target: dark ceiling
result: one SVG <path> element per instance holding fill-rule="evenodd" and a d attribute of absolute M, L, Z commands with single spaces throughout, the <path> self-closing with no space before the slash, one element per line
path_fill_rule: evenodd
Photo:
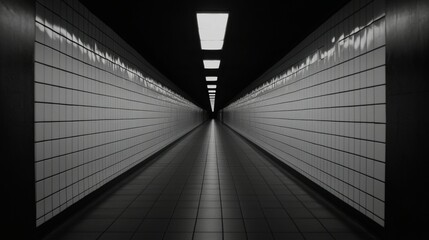
<path fill-rule="evenodd" d="M 209 98 L 205 80 L 206 75 L 219 75 L 215 107 L 216 111 L 222 108 L 244 88 L 261 75 L 284 56 L 295 46 L 345 4 L 349 0 L 309 1 L 271 1 L 267 0 L 259 1 L 214 0 L 184 1 L 164 1 L 160 0 L 142 1 L 115 1 L 115 5 L 105 1 L 81 0 L 81 2 L 132 46 L 150 63 L 180 88 L 190 96 L 190 100 L 206 110 L 210 110 Z M 224 46 L 221 51 L 202 51 L 200 47 L 196 18 L 196 11 L 228 11 L 229 15 Z M 221 59 L 220 69 L 208 71 L 203 68 L 203 58 L 217 58 Z"/>

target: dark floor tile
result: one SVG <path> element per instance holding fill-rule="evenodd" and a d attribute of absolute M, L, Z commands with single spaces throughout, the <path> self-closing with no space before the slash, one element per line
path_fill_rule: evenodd
<path fill-rule="evenodd" d="M 130 200 L 107 200 L 109 201 L 104 201 L 98 205 L 98 208 L 108 208 L 106 209 L 115 208 L 125 208 L 132 203 L 131 202 Z"/>
<path fill-rule="evenodd" d="M 222 199 L 222 208 L 240 208 L 240 202 L 238 201 L 224 200 L 223 196 Z"/>
<path fill-rule="evenodd" d="M 106 230 L 109 232 L 134 232 L 138 227 L 142 221 L 143 220 L 133 219 L 118 219 Z"/>
<path fill-rule="evenodd" d="M 106 230 L 113 223 L 114 219 L 83 219 L 83 220 L 79 222 L 73 226 L 71 228 L 69 231 L 74 232 L 102 232 Z"/>
<path fill-rule="evenodd" d="M 234 189 L 221 189 L 222 200 L 224 197 L 222 196 L 234 194 L 236 193 L 236 190 Z"/>
<path fill-rule="evenodd" d="M 247 240 L 247 234 L 243 232 L 240 233 L 236 233 L 224 232 L 224 240 Z"/>
<path fill-rule="evenodd" d="M 378 239 L 374 236 L 368 236 L 368 234 L 360 233 L 345 233 L 333 232 L 335 233 L 331 233 L 333 237 L 337 240 L 359 240 Z"/>
<path fill-rule="evenodd" d="M 311 233 L 305 232 L 307 233 L 303 233 L 304 236 L 306 240 L 334 240 L 334 238 L 328 233 Z"/>
<path fill-rule="evenodd" d="M 125 219 L 142 219 L 146 216 L 150 209 L 148 208 L 127 208 L 120 216 L 120 218 Z"/>
<path fill-rule="evenodd" d="M 156 194 L 160 195 L 162 193 L 162 189 L 145 189 L 141 194 L 145 195 L 146 194 L 154 195 Z"/>
<path fill-rule="evenodd" d="M 292 194 L 291 193 L 290 191 L 283 183 L 281 184 L 272 185 L 271 188 L 276 195 Z"/>
<path fill-rule="evenodd" d="M 222 201 L 238 201 L 238 196 L 234 193 L 232 194 L 222 194 Z"/>
<path fill-rule="evenodd" d="M 301 233 L 273 233 L 276 240 L 304 240 L 304 238 Z"/>
<path fill-rule="evenodd" d="M 222 240 L 222 233 L 212 233 L 200 232 L 196 232 L 194 235 L 193 240 Z"/>
<path fill-rule="evenodd" d="M 263 201 L 259 202 L 261 203 L 262 208 L 282 208 L 282 206 L 280 202 L 276 200 L 274 201 Z"/>
<path fill-rule="evenodd" d="M 301 187 L 298 186 L 295 188 L 290 187 L 291 192 L 295 195 L 306 195 L 307 193 L 306 191 L 301 188 Z"/>
<path fill-rule="evenodd" d="M 245 232 L 244 222 L 243 219 L 223 219 L 223 227 L 224 232 Z"/>
<path fill-rule="evenodd" d="M 99 237 L 101 233 L 86 233 L 78 232 L 80 233 L 73 232 L 69 232 L 63 235 L 51 239 L 66 240 L 95 240 Z"/>
<path fill-rule="evenodd" d="M 128 189 L 135 189 L 142 190 L 151 182 L 147 181 L 141 180 L 137 178 L 132 181 L 131 181 L 125 185 L 124 185 L 120 188 L 117 190 Z M 118 191 L 115 191 L 115 195 L 117 192 Z"/>
<path fill-rule="evenodd" d="M 265 213 L 266 218 L 290 218 L 289 216 L 285 210 L 281 208 L 266 208 L 268 209 L 263 209 L 264 215 Z"/>
<path fill-rule="evenodd" d="M 194 231 L 195 223 L 195 219 L 171 219 L 171 220 L 168 227 L 168 232 L 192 232 Z"/>
<path fill-rule="evenodd" d="M 342 221 L 338 219 L 318 219 L 327 230 L 329 232 L 353 232 L 354 230 L 343 221 Z"/>
<path fill-rule="evenodd" d="M 140 192 L 141 194 L 142 189 L 120 189 L 116 191 L 115 194 L 120 195 L 130 195 L 135 196 L 139 194 Z"/>
<path fill-rule="evenodd" d="M 241 209 L 239 208 L 222 208 L 223 219 L 224 218 L 242 218 L 242 216 Z"/>
<path fill-rule="evenodd" d="M 136 197 L 137 196 L 127 195 L 118 195 L 114 193 L 109 197 L 102 200 L 105 201 L 121 201 L 132 202 Z"/>
<path fill-rule="evenodd" d="M 159 194 L 141 194 L 141 195 L 137 197 L 135 201 L 137 202 L 142 201 L 154 201 L 159 198 Z"/>
<path fill-rule="evenodd" d="M 164 233 L 162 232 L 138 232 L 133 235 L 132 240 L 163 240 L 163 237 Z"/>
<path fill-rule="evenodd" d="M 325 208 L 324 205 L 316 201 L 303 201 L 303 203 L 306 207 L 310 209 L 315 208 Z"/>
<path fill-rule="evenodd" d="M 83 216 L 87 219 L 114 219 L 118 217 L 123 211 L 123 209 L 121 208 L 113 208 L 109 209 L 103 208 L 95 208 Z"/>
<path fill-rule="evenodd" d="M 279 218 L 275 218 L 271 219 L 268 219 L 268 222 L 272 232 L 299 232 L 294 222 L 289 218 L 283 218 L 285 219 Z"/>
<path fill-rule="evenodd" d="M 292 201 L 299 201 L 298 198 L 294 197 L 296 196 L 292 194 L 281 194 L 275 193 L 277 197 L 277 199 L 278 199 L 283 202 Z"/>
<path fill-rule="evenodd" d="M 167 208 L 152 208 L 149 212 L 146 217 L 149 218 L 170 218 L 172 216 L 174 209 L 175 208 L 169 207 Z"/>
<path fill-rule="evenodd" d="M 137 200 L 135 201 L 129 205 L 129 208 L 150 208 L 157 202 L 154 200 Z"/>
<path fill-rule="evenodd" d="M 261 206 L 259 201 L 255 200 L 256 201 L 240 201 L 240 204 L 241 208 L 246 209 L 253 209 L 258 208 L 258 210 Z"/>
<path fill-rule="evenodd" d="M 157 201 L 156 201 L 152 207 L 155 208 L 174 208 L 176 206 L 177 202 L 178 201 L 170 200 L 159 200 Z"/>
<path fill-rule="evenodd" d="M 195 231 L 198 232 L 222 232 L 222 220 L 220 219 L 197 219 L 197 221 Z"/>
<path fill-rule="evenodd" d="M 174 211 L 172 218 L 196 218 L 197 216 L 198 209 L 196 208 L 176 208 Z"/>
<path fill-rule="evenodd" d="M 272 234 L 268 233 L 264 233 L 256 232 L 258 233 L 253 232 L 249 232 L 251 233 L 247 233 L 248 239 L 251 240 L 260 240 L 262 239 L 266 240 L 270 240 L 274 239 L 272 235 Z"/>
<path fill-rule="evenodd" d="M 164 201 L 176 201 L 180 198 L 180 194 L 161 194 L 159 198 L 159 200 Z"/>
<path fill-rule="evenodd" d="M 176 207 L 177 208 L 198 208 L 199 204 L 199 201 L 192 201 L 188 200 L 184 200 L 182 201 L 178 201 Z"/>
<path fill-rule="evenodd" d="M 169 223 L 169 219 L 145 219 L 139 227 L 138 230 L 138 232 L 162 232 L 166 231 L 167 228 Z"/>
<path fill-rule="evenodd" d="M 134 233 L 129 232 L 125 233 L 120 233 L 114 232 L 116 233 L 109 232 L 105 232 L 107 233 L 102 234 L 100 238 L 97 239 L 102 240 L 127 240 L 132 238 L 133 234 Z"/>
<path fill-rule="evenodd" d="M 211 194 L 202 194 L 200 199 L 202 200 L 200 201 L 220 201 L 220 195 L 216 194 L 217 195 Z"/>
<path fill-rule="evenodd" d="M 245 218 L 263 218 L 265 217 L 263 211 L 261 209 L 257 208 L 242 208 L 241 211 L 244 219 Z"/>
<path fill-rule="evenodd" d="M 262 202 L 263 201 L 278 201 L 278 199 L 277 199 L 275 194 L 269 189 L 269 192 L 264 191 L 260 191 L 258 190 L 257 192 L 258 200 Z"/>
<path fill-rule="evenodd" d="M 221 206 L 220 201 L 201 201 L 199 207 L 202 208 L 221 208 Z"/>
<path fill-rule="evenodd" d="M 180 200 L 199 200 L 201 192 L 201 188 L 200 187 L 197 189 L 185 189 L 183 190 L 181 195 L 179 199 Z"/>
<path fill-rule="evenodd" d="M 222 212 L 220 208 L 200 208 L 198 211 L 198 218 L 221 218 L 222 216 Z"/>
<path fill-rule="evenodd" d="M 316 219 L 295 219 L 294 221 L 298 227 L 301 232 L 306 233 L 311 233 L 318 232 L 322 233 L 327 231 L 325 229 Z"/>
<path fill-rule="evenodd" d="M 331 211 L 325 208 L 316 208 L 308 210 L 317 218 L 336 218 L 335 214 Z"/>
<path fill-rule="evenodd" d="M 248 233 L 253 232 L 270 232 L 269 226 L 265 220 L 266 219 L 244 219 L 246 230 Z"/>
<path fill-rule="evenodd" d="M 192 240 L 193 234 L 192 232 L 167 232 L 164 237 L 163 240 Z"/>
<path fill-rule="evenodd" d="M 311 212 L 304 208 L 300 208 L 296 207 L 298 208 L 287 208 L 286 210 L 290 217 L 293 218 L 314 218 L 314 217 L 311 213 Z"/>

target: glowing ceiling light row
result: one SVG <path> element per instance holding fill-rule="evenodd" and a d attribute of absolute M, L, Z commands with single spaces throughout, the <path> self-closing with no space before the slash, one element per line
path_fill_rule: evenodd
<path fill-rule="evenodd" d="M 226 29 L 229 13 L 197 13 L 197 21 L 201 47 L 202 50 L 222 50 L 226 31 Z M 204 69 L 219 69 L 220 65 L 220 59 L 203 59 Z M 216 91 L 217 84 L 208 84 L 207 86 L 208 90 L 210 103 L 212 111 L 214 111 L 214 107 Z M 216 82 L 218 78 L 217 76 L 206 76 L 206 82 Z"/>

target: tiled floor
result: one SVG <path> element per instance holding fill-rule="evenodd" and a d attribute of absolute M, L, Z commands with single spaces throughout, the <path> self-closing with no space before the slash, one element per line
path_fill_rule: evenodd
<path fill-rule="evenodd" d="M 98 200 L 88 209 L 84 210 L 54 233 L 50 234 L 46 239 L 173 239 L 177 240 L 184 239 L 265 239 L 375 239 L 372 236 L 323 200 L 283 171 L 278 169 L 278 166 L 232 131 L 223 125 L 213 121 L 209 121 L 198 128 L 150 163 L 121 183 L 107 195 Z"/>

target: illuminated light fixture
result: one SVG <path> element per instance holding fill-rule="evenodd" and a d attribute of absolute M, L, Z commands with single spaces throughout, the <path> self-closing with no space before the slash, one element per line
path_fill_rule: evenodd
<path fill-rule="evenodd" d="M 210 89 L 216 89 L 217 86 L 215 85 L 207 85 L 207 88 Z"/>
<path fill-rule="evenodd" d="M 209 94 L 209 96 L 215 96 L 215 94 Z"/>
<path fill-rule="evenodd" d="M 197 13 L 197 21 L 200 40 L 202 50 L 221 50 L 223 46 L 226 29 L 229 13 Z"/>
<path fill-rule="evenodd" d="M 209 93 L 216 93 L 216 90 L 208 90 Z"/>
<path fill-rule="evenodd" d="M 206 81 L 217 81 L 218 77 L 216 76 L 206 76 L 205 79 L 206 77 Z"/>
<path fill-rule="evenodd" d="M 221 50 L 223 46 L 223 41 L 200 41 L 201 45 L 201 49 L 204 50 Z"/>
<path fill-rule="evenodd" d="M 204 68 L 207 69 L 218 69 L 220 65 L 220 60 L 203 60 Z"/>

